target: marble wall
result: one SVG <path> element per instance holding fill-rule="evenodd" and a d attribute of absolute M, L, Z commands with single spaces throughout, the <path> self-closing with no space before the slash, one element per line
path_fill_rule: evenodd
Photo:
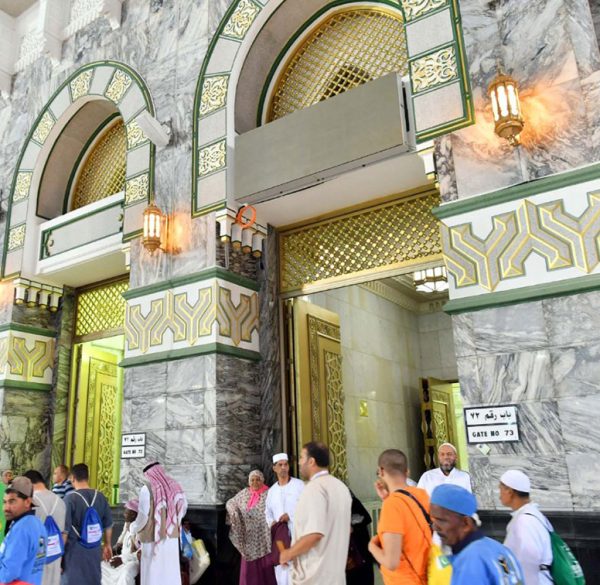
<path fill-rule="evenodd" d="M 537 0 L 525 2 L 521 0 L 462 0 L 460 5 L 470 78 L 476 113 L 476 124 L 437 140 L 436 154 L 443 200 L 448 201 L 496 190 L 526 181 L 586 165 L 600 159 L 600 107 L 597 96 L 600 91 L 600 55 L 588 0 Z M 523 146 L 516 150 L 494 134 L 491 108 L 487 95 L 487 87 L 496 74 L 496 64 L 499 59 L 519 83 L 522 107 L 526 125 L 522 134 Z M 597 8 L 593 7 L 597 23 Z"/>
<path fill-rule="evenodd" d="M 373 499 L 373 469 L 379 454 L 384 449 L 393 447 L 403 449 L 409 457 L 412 477 L 418 479 L 423 470 L 423 448 L 421 431 L 419 378 L 423 376 L 445 379 L 457 379 L 450 318 L 443 313 L 419 314 L 410 311 L 358 285 L 308 296 L 311 302 L 336 313 L 340 316 L 345 412 L 350 487 L 363 499 Z M 368 407 L 368 417 L 359 416 L 360 400 L 366 400 Z"/>
<path fill-rule="evenodd" d="M 462 394 L 466 406 L 517 403 L 521 441 L 517 443 L 490 444 L 490 453 L 484 456 L 476 447 L 469 447 L 470 466 L 481 507 L 487 509 L 497 508 L 497 480 L 508 467 L 522 469 L 531 476 L 534 497 L 544 508 L 559 510 L 600 510 L 600 491 L 596 479 L 600 470 L 598 447 L 600 432 L 595 420 L 600 404 L 600 292 L 593 292 L 453 316 L 454 335 Z"/>

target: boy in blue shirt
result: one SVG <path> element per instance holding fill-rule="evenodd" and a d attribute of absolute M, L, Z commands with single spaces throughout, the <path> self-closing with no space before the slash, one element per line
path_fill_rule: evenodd
<path fill-rule="evenodd" d="M 498 542 L 485 536 L 479 529 L 480 523 L 476 513 L 477 505 L 475 496 L 460 486 L 448 484 L 435 487 L 431 499 L 431 514 L 434 529 L 439 535 L 443 543 L 451 548 L 453 554 L 449 558 L 452 565 L 452 574 L 451 585 L 524 585 L 524 577 L 518 561 L 508 549 Z"/>
<path fill-rule="evenodd" d="M 41 585 L 46 555 L 46 531 L 41 521 L 36 517 L 32 507 L 33 487 L 31 481 L 25 477 L 15 477 L 6 489 L 3 501 L 4 514 L 7 520 L 12 522 L 9 530 L 4 540 L 0 546 L 0 583 L 9 583 L 13 581 L 21 581 L 33 585 Z"/>

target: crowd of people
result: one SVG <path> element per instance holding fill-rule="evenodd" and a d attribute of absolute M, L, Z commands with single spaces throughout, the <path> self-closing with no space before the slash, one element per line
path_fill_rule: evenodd
<path fill-rule="evenodd" d="M 499 500 L 513 511 L 504 545 L 482 533 L 469 473 L 456 468 L 457 452 L 453 445 L 444 442 L 438 449 L 439 467 L 424 473 L 417 484 L 409 476 L 407 456 L 401 451 L 392 448 L 380 454 L 374 488 L 382 503 L 376 530 L 370 539 L 367 528 L 371 520 L 367 511 L 346 485 L 328 473 L 329 453 L 326 445 L 310 441 L 302 449 L 298 468 L 304 482 L 291 476 L 287 454 L 281 452 L 273 456 L 273 470 L 278 480 L 269 488 L 265 486 L 263 474 L 257 469 L 250 473 L 248 486 L 227 502 L 228 519 L 231 525 L 230 538 L 242 556 L 239 585 L 370 585 L 374 583 L 373 563 L 378 564 L 384 585 L 543 585 L 553 582 L 552 525 L 530 499 L 531 481 L 521 470 L 508 470 L 499 480 Z M 573 558 L 573 576 L 582 570 Z M 585 583 L 582 572 L 578 580 L 569 582 Z"/>
<path fill-rule="evenodd" d="M 499 479 L 499 502 L 513 510 L 504 544 L 483 535 L 469 474 L 456 468 L 457 452 L 453 445 L 445 442 L 438 450 L 439 467 L 424 473 L 417 484 L 410 478 L 406 454 L 396 449 L 387 449 L 379 456 L 374 490 L 382 501 L 376 529 L 369 535 L 370 514 L 346 485 L 329 473 L 329 449 L 319 441 L 304 444 L 297 464 L 302 480 L 291 476 L 287 453 L 273 455 L 274 484 L 268 488 L 261 470 L 251 471 L 246 487 L 226 503 L 230 539 L 241 555 L 239 585 L 373 585 L 375 563 L 379 567 L 384 585 L 542 585 L 555 582 L 555 537 L 552 525 L 530 499 L 531 481 L 521 470 L 507 470 Z M 184 520 L 188 504 L 181 485 L 166 474 L 157 461 L 143 468 L 144 482 L 137 497 L 125 503 L 123 531 L 113 548 L 111 508 L 103 494 L 89 485 L 89 470 L 85 464 L 55 468 L 53 489 L 48 489 L 40 472 L 32 469 L 15 478 L 10 470 L 2 473 L 3 510 L 7 524 L 0 547 L 0 583 L 18 582 L 40 585 L 190 585 L 191 560 L 196 558 L 189 523 Z M 571 567 L 576 583 L 586 583 L 574 558 Z"/>

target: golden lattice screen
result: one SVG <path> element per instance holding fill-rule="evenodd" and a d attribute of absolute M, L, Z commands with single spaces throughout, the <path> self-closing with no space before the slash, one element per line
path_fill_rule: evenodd
<path fill-rule="evenodd" d="M 125 314 L 125 300 L 122 295 L 129 287 L 128 281 L 119 281 L 81 292 L 77 297 L 77 308 L 75 334 L 78 338 L 96 333 L 121 333 L 124 324 Z"/>
<path fill-rule="evenodd" d="M 344 92 L 357 86 L 392 72 L 408 73 L 408 61 L 404 25 L 400 13 L 373 8 L 358 8 L 333 14 L 308 36 L 286 66 L 276 85 L 271 101 L 268 120 L 274 120 Z"/>
<path fill-rule="evenodd" d="M 126 162 L 126 148 L 127 144 L 126 129 L 121 118 L 102 134 L 83 164 L 77 182 L 72 199 L 71 210 L 77 209 L 124 190 L 125 184 Z"/>
<path fill-rule="evenodd" d="M 439 223 L 431 211 L 440 203 L 439 194 L 436 190 L 425 194 L 378 205 L 372 208 L 354 212 L 307 226 L 280 233 L 281 271 L 280 275 L 281 291 L 286 293 L 303 291 L 307 285 L 313 285 L 327 280 L 360 275 L 372 275 L 383 269 L 397 269 L 442 259 L 442 253 Z"/>

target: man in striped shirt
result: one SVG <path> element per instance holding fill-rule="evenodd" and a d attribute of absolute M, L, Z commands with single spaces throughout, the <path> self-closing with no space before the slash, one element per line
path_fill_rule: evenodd
<path fill-rule="evenodd" d="M 74 490 L 71 482 L 68 477 L 69 473 L 69 469 L 66 465 L 62 464 L 54 468 L 53 477 L 53 483 L 52 492 L 63 499 L 66 495 Z"/>

